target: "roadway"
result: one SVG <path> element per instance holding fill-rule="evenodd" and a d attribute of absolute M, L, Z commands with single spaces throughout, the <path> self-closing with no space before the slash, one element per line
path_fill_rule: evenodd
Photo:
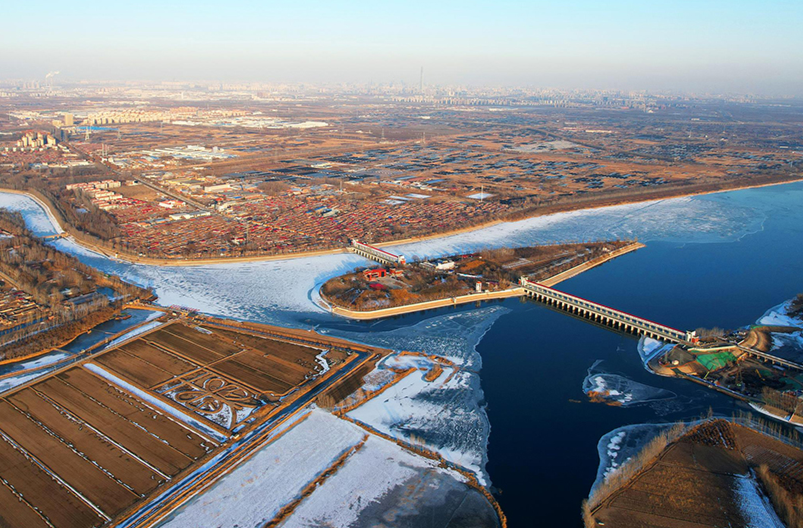
<path fill-rule="evenodd" d="M 371 357 L 372 353 L 355 351 L 357 358 L 308 391 L 296 400 L 282 409 L 216 455 L 212 459 L 193 471 L 162 494 L 116 526 L 120 528 L 142 528 L 154 525 L 179 506 L 205 490 L 219 478 L 231 470 L 244 459 L 263 447 L 270 438 L 274 428 L 305 407 L 322 392 L 351 373 Z M 230 326 L 239 330 L 243 328 Z M 226 327 L 230 325 L 217 325 Z"/>

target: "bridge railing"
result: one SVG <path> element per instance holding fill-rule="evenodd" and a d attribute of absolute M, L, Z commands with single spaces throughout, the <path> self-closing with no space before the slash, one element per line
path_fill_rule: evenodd
<path fill-rule="evenodd" d="M 646 331 L 654 333 L 678 341 L 691 341 L 694 337 L 692 333 L 685 332 L 626 313 L 570 294 L 565 293 L 532 281 L 522 277 L 519 284 L 526 289 L 552 299 L 566 303 L 623 323 L 639 327 Z"/>
<path fill-rule="evenodd" d="M 366 253 L 373 256 L 382 261 L 395 264 L 405 264 L 406 260 L 404 256 L 396 255 L 378 248 L 360 242 L 356 240 L 352 240 L 351 243 L 353 249 Z"/>

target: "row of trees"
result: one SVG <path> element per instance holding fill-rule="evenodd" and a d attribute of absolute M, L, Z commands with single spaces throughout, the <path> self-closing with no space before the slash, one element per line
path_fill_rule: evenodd
<path fill-rule="evenodd" d="M 61 342 L 109 318 L 128 300 L 152 298 L 152 292 L 126 282 L 114 275 L 107 275 L 48 245 L 28 231 L 21 214 L 0 209 L 0 229 L 11 235 L 0 239 L 0 275 L 19 289 L 30 295 L 36 303 L 46 308 L 45 312 L 18 322 L 21 327 L 0 337 L 0 355 L 7 358 L 25 355 L 35 347 L 47 348 L 52 343 Z M 102 287 L 109 288 L 115 292 L 117 299 L 114 303 L 105 295 L 99 294 L 71 302 L 76 296 L 90 294 Z"/>

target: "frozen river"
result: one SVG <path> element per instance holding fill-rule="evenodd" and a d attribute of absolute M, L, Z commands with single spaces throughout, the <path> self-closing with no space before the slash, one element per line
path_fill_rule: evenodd
<path fill-rule="evenodd" d="M 532 302 L 510 299 L 477 307 L 470 305 L 372 322 L 350 322 L 335 318 L 316 305 L 316 289 L 327 279 L 368 262 L 351 254 L 286 260 L 177 267 L 148 266 L 112 260 L 80 247 L 68 238 L 52 243 L 92 266 L 156 290 L 160 304 L 185 306 L 216 315 L 296 327 L 309 328 L 376 345 L 441 354 L 464 366 L 465 378 L 448 390 L 418 394 L 419 409 L 395 418 L 398 434 L 420 437 L 463 465 L 480 468 L 487 461 L 487 477 L 503 493 L 498 497 L 513 526 L 532 524 L 532 514 L 552 511 L 551 525 L 580 526 L 578 506 L 598 474 L 598 440 L 611 431 L 629 424 L 655 423 L 696 417 L 710 408 L 727 413 L 735 409 L 734 401 L 678 380 L 658 378 L 644 371 L 634 340 L 552 311 Z M 561 289 L 679 328 L 743 326 L 754 321 L 767 310 L 803 290 L 803 183 L 552 215 L 393 248 L 408 257 L 445 255 L 491 247 L 548 242 L 638 237 L 647 247 L 561 284 Z M 593 365 L 594 374 L 632 388 L 673 397 L 615 408 L 587 402 L 582 389 Z M 0 194 L 0 206 L 22 211 L 31 229 L 42 236 L 57 231 L 38 204 L 22 195 Z M 604 453 L 614 453 L 620 460 L 646 429 L 641 427 L 632 434 L 607 436 Z"/>

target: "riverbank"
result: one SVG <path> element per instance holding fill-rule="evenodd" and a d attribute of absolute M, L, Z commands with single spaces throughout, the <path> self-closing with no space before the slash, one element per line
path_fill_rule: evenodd
<path fill-rule="evenodd" d="M 450 306 L 456 306 L 461 304 L 513 297 L 519 297 L 524 295 L 524 288 L 514 288 L 493 292 L 487 292 L 477 293 L 407 305 L 363 312 L 350 310 L 334 306 L 330 304 L 328 308 L 333 314 L 357 320 L 370 320 L 383 318 Z M 326 301 L 322 296 L 322 300 Z"/>
<path fill-rule="evenodd" d="M 536 210 L 523 214 L 521 218 L 503 220 L 499 219 L 448 231 L 372 244 L 377 247 L 387 247 L 439 239 L 479 230 L 506 223 L 510 224 L 528 219 L 575 211 L 603 209 L 630 204 L 659 202 L 667 199 L 706 195 L 739 190 L 759 188 L 781 185 L 803 180 L 801 175 L 747 184 L 704 184 L 692 185 L 686 188 L 670 188 L 637 195 L 591 197 L 587 200 L 561 204 L 546 205 Z M 30 196 L 44 209 L 57 231 L 67 233 L 81 245 L 106 257 L 131 263 L 175 267 L 197 266 L 241 262 L 260 262 L 281 261 L 301 258 L 343 254 L 349 252 L 348 248 L 342 248 L 273 255 L 262 255 L 189 259 L 173 259 L 149 257 L 108 247 L 87 240 L 85 234 L 78 232 L 61 217 L 55 214 L 56 208 L 42 195 L 34 190 L 26 191 L 4 188 L 0 188 L 0 192 Z"/>
<path fill-rule="evenodd" d="M 584 507 L 585 526 L 589 528 L 605 524 L 624 528 L 660 524 L 666 526 L 687 526 L 692 519 L 705 519 L 705 525 L 733 525 L 769 528 L 784 526 L 763 490 L 767 486 L 756 475 L 760 466 L 783 479 L 788 492 L 796 495 L 802 480 L 790 469 L 787 461 L 801 457 L 801 444 L 797 440 L 780 435 L 760 422 L 748 419 L 727 419 L 715 418 L 690 427 L 681 423 L 654 439 L 638 454 L 606 478 L 604 482 L 594 489 Z M 666 500 L 668 496 L 681 496 L 683 500 Z"/>

